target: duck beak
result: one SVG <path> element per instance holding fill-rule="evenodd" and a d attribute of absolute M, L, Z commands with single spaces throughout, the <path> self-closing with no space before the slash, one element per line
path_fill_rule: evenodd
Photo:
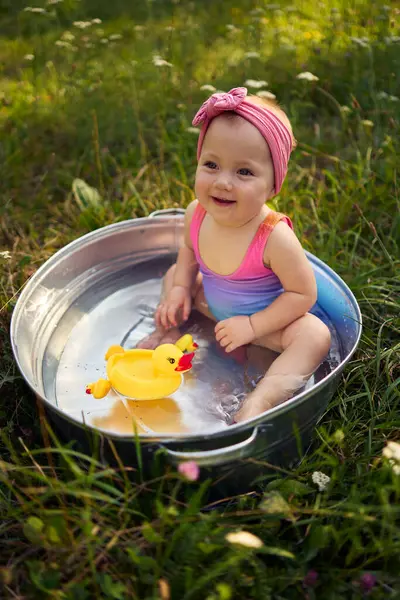
<path fill-rule="evenodd" d="M 175 369 L 175 371 L 181 372 L 190 370 L 192 368 L 192 364 L 191 362 L 194 356 L 194 352 L 190 352 L 192 353 L 185 354 L 181 357 L 178 363 L 178 365 Z"/>

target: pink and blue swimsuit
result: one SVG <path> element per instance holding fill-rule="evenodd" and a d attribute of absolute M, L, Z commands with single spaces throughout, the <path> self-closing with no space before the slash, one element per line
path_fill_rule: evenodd
<path fill-rule="evenodd" d="M 277 223 L 283 220 L 293 230 L 293 226 L 290 219 L 283 214 L 271 210 L 259 227 L 247 251 L 243 261 L 236 271 L 228 275 L 221 275 L 212 271 L 204 264 L 199 251 L 199 231 L 207 211 L 198 203 L 193 215 L 190 228 L 190 234 L 194 252 L 203 278 L 204 293 L 210 310 L 218 321 L 239 315 L 251 315 L 264 309 L 272 303 L 284 291 L 280 281 L 273 271 L 264 265 L 263 260 L 264 250 L 269 236 Z"/>

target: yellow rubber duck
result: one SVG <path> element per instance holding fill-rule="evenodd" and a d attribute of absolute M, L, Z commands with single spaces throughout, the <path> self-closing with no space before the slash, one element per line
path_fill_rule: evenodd
<path fill-rule="evenodd" d="M 198 348 L 198 344 L 194 342 L 191 334 L 186 334 L 179 338 L 178 341 L 174 344 L 183 352 L 195 352 Z"/>
<path fill-rule="evenodd" d="M 103 398 L 112 388 L 125 397 L 137 400 L 154 400 L 167 397 L 175 392 L 180 386 L 183 380 L 182 374 L 192 368 L 192 361 L 195 351 L 187 352 L 190 348 L 194 350 L 199 346 L 193 342 L 191 334 L 186 334 L 175 344 L 162 344 L 154 350 L 142 349 L 124 350 L 121 346 L 115 345 L 110 347 L 105 356 L 108 380 L 102 378 L 86 387 L 86 393 L 91 394 L 97 399 Z"/>

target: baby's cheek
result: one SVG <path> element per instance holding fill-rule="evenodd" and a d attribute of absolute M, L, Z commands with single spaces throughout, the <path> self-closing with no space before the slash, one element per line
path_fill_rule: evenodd
<path fill-rule="evenodd" d="M 200 173 L 199 172 L 196 176 L 195 183 L 195 193 L 198 198 L 202 196 L 206 191 L 208 187 L 207 177 Z"/>

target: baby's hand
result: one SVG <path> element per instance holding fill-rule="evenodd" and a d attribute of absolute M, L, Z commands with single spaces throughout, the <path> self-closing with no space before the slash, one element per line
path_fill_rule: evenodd
<path fill-rule="evenodd" d="M 235 316 L 219 322 L 215 328 L 216 339 L 227 352 L 231 352 L 239 347 L 252 342 L 255 338 L 255 336 L 250 320 L 249 316 Z"/>
<path fill-rule="evenodd" d="M 174 286 L 170 291 L 167 296 L 159 305 L 156 311 L 155 318 L 156 326 L 168 329 L 178 326 L 178 317 L 180 322 L 188 319 L 191 310 L 192 300 L 190 292 L 188 288 L 181 286 Z"/>

